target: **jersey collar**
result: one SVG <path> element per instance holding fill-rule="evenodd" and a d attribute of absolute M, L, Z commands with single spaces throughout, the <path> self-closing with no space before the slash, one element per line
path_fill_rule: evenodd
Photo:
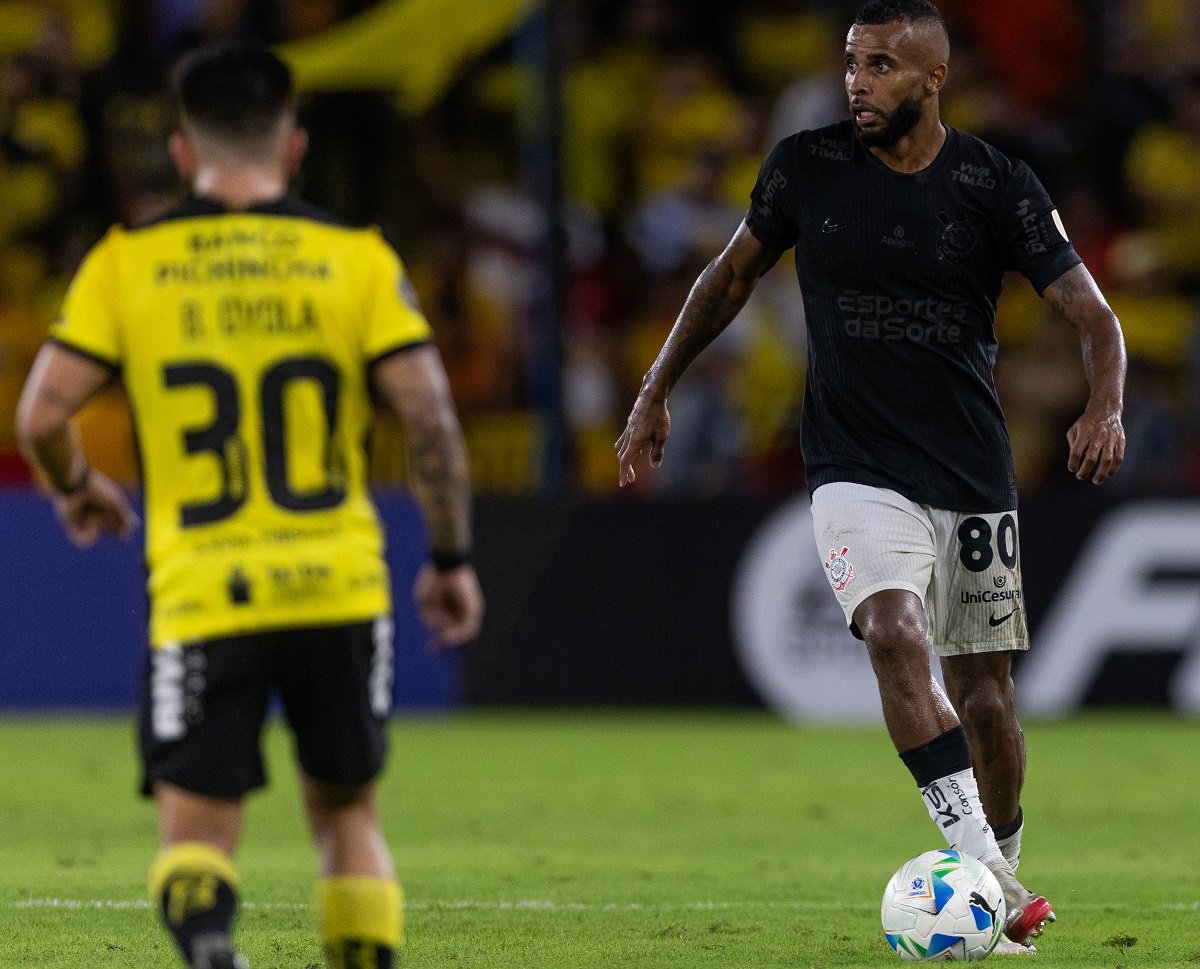
<path fill-rule="evenodd" d="M 959 133 L 955 128 L 943 123 L 946 133 L 946 137 L 937 155 L 926 167 L 914 172 L 898 172 L 876 157 L 857 137 L 853 138 L 856 148 L 875 170 L 900 180 L 921 180 L 938 174 L 948 162 L 958 141 Z"/>
<path fill-rule="evenodd" d="M 285 194 L 272 199 L 262 200 L 242 209 L 234 209 L 219 199 L 189 191 L 182 205 L 188 215 L 211 215 L 235 212 L 241 212 L 261 214 L 284 214 L 290 211 L 293 206 L 293 201 L 289 195 Z"/>

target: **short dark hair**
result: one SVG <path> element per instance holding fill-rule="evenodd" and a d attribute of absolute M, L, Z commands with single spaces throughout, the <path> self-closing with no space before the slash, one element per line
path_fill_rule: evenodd
<path fill-rule="evenodd" d="M 195 49 L 181 59 L 174 72 L 174 92 L 185 119 L 216 135 L 234 140 L 256 139 L 272 133 L 285 113 L 293 107 L 292 73 L 286 63 L 260 43 L 244 40 L 217 41 Z"/>
<path fill-rule="evenodd" d="M 914 23 L 935 24 L 946 33 L 945 21 L 939 9 L 930 0 L 870 0 L 861 9 L 854 22 L 857 25 L 875 25 L 900 21 Z"/>

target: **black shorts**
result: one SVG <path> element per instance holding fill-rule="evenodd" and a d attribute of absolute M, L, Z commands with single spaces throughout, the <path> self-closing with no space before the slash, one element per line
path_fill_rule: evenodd
<path fill-rule="evenodd" d="M 167 782 L 194 793 L 221 798 L 238 798 L 266 781 L 259 739 L 273 693 L 278 695 L 293 735 L 299 765 L 310 778 L 335 786 L 358 787 L 380 773 L 386 753 L 386 722 L 391 710 L 394 673 L 391 618 L 384 617 L 354 625 L 277 630 L 188 643 L 151 650 L 145 667 L 140 708 L 140 745 L 143 767 L 142 793 L 149 795 L 156 780 Z"/>

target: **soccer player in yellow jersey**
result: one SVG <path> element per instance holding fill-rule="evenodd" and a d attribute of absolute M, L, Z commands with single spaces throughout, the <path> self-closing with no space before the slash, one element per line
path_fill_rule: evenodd
<path fill-rule="evenodd" d="M 296 127 L 290 72 L 276 56 L 254 44 L 226 43 L 200 49 L 183 60 L 175 77 L 183 124 L 170 141 L 171 154 L 193 191 L 180 206 L 147 226 L 112 230 L 88 255 L 71 286 L 63 311 L 28 378 L 17 419 L 24 450 L 51 488 L 58 517 L 74 543 L 89 547 L 106 531 L 128 537 L 139 524 L 123 491 L 86 463 L 71 416 L 115 376 L 123 379 L 135 418 L 143 472 L 151 618 L 140 732 L 145 793 L 156 798 L 162 848 L 149 876 L 153 901 L 191 969 L 231 969 L 245 964 L 230 942 L 239 882 L 233 859 L 242 826 L 244 794 L 265 783 L 258 741 L 271 692 L 277 693 L 294 736 L 305 806 L 321 864 L 317 920 L 331 967 L 389 968 L 403 936 L 401 896 L 377 817 L 374 782 L 383 765 L 393 676 L 390 586 L 379 523 L 367 492 L 365 443 L 375 403 L 402 420 L 410 453 L 411 486 L 427 525 L 432 555 L 417 577 L 413 598 L 441 647 L 469 641 L 479 630 L 484 602 L 471 564 L 470 495 L 465 450 L 441 362 L 398 258 L 375 231 L 345 228 L 287 194 L 287 184 L 305 152 L 306 134 Z"/>

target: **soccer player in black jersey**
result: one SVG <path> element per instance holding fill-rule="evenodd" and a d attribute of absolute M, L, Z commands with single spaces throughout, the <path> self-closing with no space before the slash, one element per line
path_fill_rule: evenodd
<path fill-rule="evenodd" d="M 184 122 L 169 147 L 193 191 L 182 204 L 146 226 L 114 229 L 87 255 L 28 380 L 17 415 L 23 448 L 54 492 L 55 509 L 73 542 L 88 547 L 106 531 L 128 536 L 138 523 L 121 489 L 89 465 L 73 431 L 72 415 L 118 373 L 135 414 L 145 499 L 151 645 L 140 713 L 144 790 L 156 800 L 162 846 L 149 877 L 153 901 L 190 969 L 233 969 L 244 965 L 230 938 L 239 893 L 233 854 L 241 836 L 244 795 L 266 781 L 258 744 L 271 692 L 278 695 L 294 739 L 304 804 L 320 864 L 317 904 L 320 935 L 332 969 L 390 969 L 403 936 L 402 898 L 378 819 L 374 782 L 383 766 L 393 681 L 391 590 L 380 525 L 368 494 L 366 442 L 376 404 L 400 418 L 410 453 L 410 487 L 425 520 L 433 555 L 418 575 L 413 598 L 438 647 L 469 641 L 479 630 L 484 602 L 470 561 L 470 491 L 465 448 L 441 362 L 401 262 L 375 229 L 347 227 L 287 194 L 288 180 L 304 154 L 307 135 L 296 127 L 289 68 L 274 55 L 250 43 L 227 43 L 199 49 L 184 59 L 176 78 Z"/>
<path fill-rule="evenodd" d="M 646 452 L 651 467 L 660 466 L 671 427 L 667 397 L 695 356 L 733 319 L 762 275 L 793 246 L 808 328 L 808 369 L 801 433 L 818 550 L 852 632 L 865 641 L 877 678 L 885 723 L 934 820 L 950 844 L 978 857 L 997 875 L 1006 897 L 1008 948 L 1024 944 L 1055 917 L 1047 900 L 1028 891 L 1015 879 L 1023 822 L 1020 800 L 1026 754 L 1010 676 L 1013 650 L 1029 648 L 1021 596 L 1015 480 L 1011 448 L 991 374 L 996 355 L 995 308 L 1005 270 L 1018 269 L 1079 334 L 1090 395 L 1083 413 L 1067 432 L 1069 472 L 1099 485 L 1118 470 L 1125 452 L 1122 416 L 1126 361 L 1121 326 L 1069 242 L 1053 204 L 1029 168 L 940 120 L 939 93 L 948 75 L 949 43 L 942 16 L 927 0 L 876 0 L 865 5 L 847 35 L 845 54 L 849 120 L 784 138 L 765 160 L 746 217 L 726 249 L 701 274 L 641 388 L 617 445 L 621 485 L 635 480 L 635 461 Z M 929 646 L 940 658 L 948 697 L 930 673 Z"/>

